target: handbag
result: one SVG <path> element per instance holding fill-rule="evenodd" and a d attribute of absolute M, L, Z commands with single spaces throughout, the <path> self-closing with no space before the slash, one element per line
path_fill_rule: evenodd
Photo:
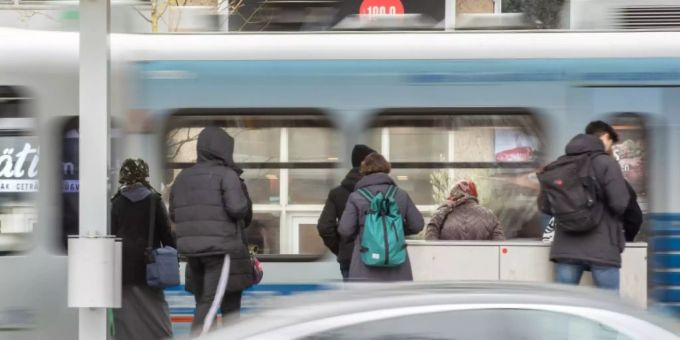
<path fill-rule="evenodd" d="M 260 283 L 264 275 L 263 265 L 256 256 L 256 249 L 250 249 L 248 240 L 247 236 L 245 232 L 246 223 L 245 219 L 238 222 L 238 230 L 241 235 L 241 239 L 246 249 L 249 254 L 250 262 L 252 269 L 252 284 L 256 285 Z"/>
<path fill-rule="evenodd" d="M 155 211 L 156 203 L 153 194 L 150 201 L 151 207 L 150 211 L 148 245 L 146 249 L 146 256 L 147 260 L 146 267 L 146 277 L 147 285 L 151 287 L 162 288 L 166 288 L 176 286 L 180 284 L 180 279 L 178 255 L 177 250 L 169 246 L 165 246 L 161 248 L 153 249 L 153 243 L 155 232 Z"/>
<path fill-rule="evenodd" d="M 264 273 L 263 267 L 262 264 L 257 257 L 256 257 L 254 252 L 250 252 L 250 259 L 251 265 L 253 269 L 253 285 L 256 285 L 260 283 L 263 277 Z"/>

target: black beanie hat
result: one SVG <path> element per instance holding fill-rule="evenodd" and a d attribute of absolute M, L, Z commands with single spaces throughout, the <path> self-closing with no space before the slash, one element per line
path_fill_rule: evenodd
<path fill-rule="evenodd" d="M 361 144 L 358 144 L 353 147 L 351 158 L 352 162 L 352 167 L 356 168 L 360 166 L 362 161 L 366 158 L 365 157 L 372 153 L 376 152 L 376 151 L 365 145 Z"/>

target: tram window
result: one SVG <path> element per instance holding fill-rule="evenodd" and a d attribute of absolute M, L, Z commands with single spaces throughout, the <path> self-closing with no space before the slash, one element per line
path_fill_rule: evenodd
<path fill-rule="evenodd" d="M 326 169 L 321 170 L 317 169 L 295 169 L 289 171 L 289 181 L 290 185 L 289 192 L 289 202 L 292 204 L 324 204 L 330 190 L 339 184 L 335 178 L 340 174 L 336 173 L 331 173 Z"/>
<path fill-rule="evenodd" d="M 231 128 L 224 129 L 238 141 L 235 146 L 234 155 L 235 162 L 278 162 L 280 149 L 276 143 L 269 142 L 280 140 L 280 129 L 272 128 L 249 129 Z M 172 130 L 168 133 L 168 146 L 169 158 L 176 162 L 185 162 L 192 163 L 196 161 L 196 146 L 198 135 L 203 129 L 203 127 L 179 127 Z"/>
<path fill-rule="evenodd" d="M 321 255 L 325 250 L 318 234 L 309 234 L 306 225 L 310 218 L 318 219 L 329 190 L 339 182 L 341 174 L 337 168 L 344 143 L 340 133 L 336 131 L 329 120 L 318 112 L 309 110 L 277 112 L 222 111 L 206 111 L 193 110 L 178 112 L 169 119 L 166 137 L 166 148 L 168 175 L 172 178 L 165 178 L 166 192 L 181 169 L 192 166 L 196 159 L 196 145 L 198 134 L 207 126 L 220 126 L 236 139 L 234 157 L 235 161 L 244 171 L 243 176 L 254 204 L 254 219 L 247 231 L 249 241 L 261 254 L 284 255 L 304 254 L 309 255 Z"/>
<path fill-rule="evenodd" d="M 364 141 L 387 156 L 393 165 L 392 176 L 401 188 L 407 191 L 424 215 L 428 215 L 448 197 L 450 187 L 457 181 L 463 179 L 472 179 L 477 185 L 481 204 L 493 210 L 499 218 L 507 238 L 539 238 L 543 230 L 536 204 L 539 187 L 535 176 L 541 148 L 541 130 L 536 118 L 528 110 L 488 109 L 483 110 L 438 109 L 434 110 L 390 110 L 378 115 L 365 136 Z"/>
<path fill-rule="evenodd" d="M 257 253 L 262 254 L 280 254 L 280 232 L 281 214 L 278 212 L 255 212 L 251 224 L 246 230 L 246 233 L 249 245 L 254 248 Z"/>
<path fill-rule="evenodd" d="M 26 115 L 24 108 L 28 99 L 23 89 L 9 86 L 0 86 L 0 254 L 8 254 L 27 250 L 31 245 L 31 236 L 37 220 L 36 195 L 39 189 L 38 182 L 38 165 L 39 157 L 38 140 L 34 133 L 34 119 Z"/>
<path fill-rule="evenodd" d="M 342 140 L 338 131 L 330 129 L 321 129 L 313 127 L 311 128 L 291 128 L 287 131 L 290 136 L 289 157 L 289 161 L 294 162 L 319 162 L 338 161 L 339 157 L 339 152 L 342 148 Z"/>
<path fill-rule="evenodd" d="M 448 135 L 446 130 L 435 128 L 423 128 L 415 129 L 408 127 L 397 127 L 389 129 L 390 144 L 389 149 L 390 161 L 398 162 L 439 161 L 441 156 L 447 155 Z M 423 150 L 429 150 L 424 153 Z"/>
<path fill-rule="evenodd" d="M 646 151 L 645 125 L 642 117 L 635 114 L 619 114 L 613 117 L 613 126 L 619 135 L 619 143 L 614 146 L 613 154 L 619 163 L 623 172 L 624 176 L 634 189 L 638 195 L 641 202 L 647 203 L 646 172 L 645 174 L 647 156 Z"/>
<path fill-rule="evenodd" d="M 638 197 L 638 202 L 643 213 L 647 213 L 649 209 L 649 202 L 647 188 L 647 160 L 646 127 L 643 115 L 634 113 L 620 113 L 612 115 L 612 125 L 616 130 L 619 135 L 619 142 L 613 148 L 613 155 L 618 162 L 625 178 L 635 191 Z M 648 236 L 647 226 L 644 222 L 635 240 L 640 241 L 646 241 Z"/>

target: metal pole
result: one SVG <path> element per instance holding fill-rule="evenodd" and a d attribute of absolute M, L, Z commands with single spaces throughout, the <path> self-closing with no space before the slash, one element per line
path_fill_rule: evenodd
<path fill-rule="evenodd" d="M 106 235 L 108 231 L 109 210 L 108 203 L 109 135 L 109 61 L 110 0 L 81 0 L 79 4 L 80 14 L 80 70 L 79 74 L 80 134 L 79 146 L 80 152 L 80 182 L 79 223 L 81 235 Z M 107 310 L 103 308 L 80 308 L 79 313 L 79 340 L 107 340 Z"/>
<path fill-rule="evenodd" d="M 445 30 L 447 31 L 451 31 L 455 30 L 456 12 L 456 0 L 445 0 Z"/>

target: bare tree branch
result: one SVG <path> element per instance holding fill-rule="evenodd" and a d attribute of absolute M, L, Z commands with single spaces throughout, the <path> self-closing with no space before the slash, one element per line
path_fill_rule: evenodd
<path fill-rule="evenodd" d="M 245 27 L 246 25 L 250 24 L 251 19 L 267 4 L 268 4 L 268 0 L 265 0 L 257 7 L 245 21 L 241 27 L 240 26 L 239 31 L 242 31 Z"/>

